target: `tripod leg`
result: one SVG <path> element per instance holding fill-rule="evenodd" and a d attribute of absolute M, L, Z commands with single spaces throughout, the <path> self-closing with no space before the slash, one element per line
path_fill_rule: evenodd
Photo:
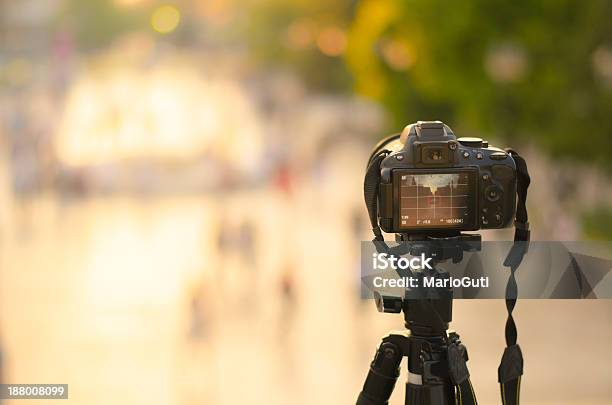
<path fill-rule="evenodd" d="M 406 405 L 477 405 L 476 399 L 473 388 L 469 379 L 469 373 L 466 363 L 468 359 L 467 350 L 456 333 L 452 332 L 448 335 L 448 340 L 441 337 L 412 337 L 410 353 L 408 357 L 409 378 L 406 387 Z"/>
<path fill-rule="evenodd" d="M 408 356 L 408 368 L 409 374 L 406 388 L 405 405 L 450 405 L 455 403 L 454 391 L 448 376 L 448 365 L 446 359 L 446 347 L 444 339 L 440 336 L 436 337 L 413 337 L 411 344 L 411 350 Z"/>
<path fill-rule="evenodd" d="M 467 348 L 461 342 L 458 334 L 451 332 L 449 335 L 449 344 L 447 348 L 447 358 L 449 369 L 449 374 L 451 381 L 455 388 L 456 403 L 460 405 L 477 405 L 476 397 L 469 377 L 470 375 L 466 364 L 468 360 Z"/>
<path fill-rule="evenodd" d="M 403 356 L 401 349 L 394 343 L 388 341 L 384 341 L 379 347 L 373 360 L 368 374 L 362 390 L 357 400 L 357 405 L 387 405 L 395 385 L 395 383 L 400 373 L 399 367 Z"/>

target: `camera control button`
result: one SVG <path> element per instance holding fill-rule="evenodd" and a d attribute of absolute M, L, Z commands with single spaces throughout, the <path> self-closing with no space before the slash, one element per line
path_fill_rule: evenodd
<path fill-rule="evenodd" d="M 463 151 L 462 156 L 466 159 L 468 159 L 470 156 L 469 152 L 465 151 Z"/>
<path fill-rule="evenodd" d="M 484 181 L 488 181 L 490 178 L 489 174 L 488 173 L 484 173 L 482 176 L 482 180 Z"/>
<path fill-rule="evenodd" d="M 400 154 L 399 154 L 395 156 L 396 160 L 400 161 L 404 159 L 404 156 Z"/>
<path fill-rule="evenodd" d="M 508 154 L 507 154 L 503 152 L 495 152 L 490 155 L 490 157 L 491 159 L 496 160 L 503 160 L 507 158 Z"/>
<path fill-rule="evenodd" d="M 483 225 L 487 225 L 488 223 L 488 219 L 484 216 L 481 217 L 481 222 Z"/>
<path fill-rule="evenodd" d="M 499 223 L 501 222 L 502 218 L 500 214 L 496 214 L 495 217 L 496 222 Z"/>
<path fill-rule="evenodd" d="M 496 186 L 490 186 L 485 189 L 485 196 L 488 201 L 494 202 L 500 199 L 502 192 L 500 188 Z"/>
<path fill-rule="evenodd" d="M 479 159 L 483 159 L 483 156 L 482 152 L 477 152 L 476 154 L 476 158 Z"/>

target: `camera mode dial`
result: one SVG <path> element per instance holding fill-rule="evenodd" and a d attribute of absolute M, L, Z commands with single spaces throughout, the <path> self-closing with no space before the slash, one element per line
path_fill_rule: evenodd
<path fill-rule="evenodd" d="M 461 137 L 457 139 L 460 144 L 467 147 L 479 148 L 483 146 L 483 141 L 481 138 L 475 137 Z"/>

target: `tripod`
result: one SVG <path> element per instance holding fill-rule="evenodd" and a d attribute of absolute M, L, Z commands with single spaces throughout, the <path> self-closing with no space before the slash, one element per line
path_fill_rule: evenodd
<path fill-rule="evenodd" d="M 357 405 L 387 405 L 400 372 L 400 364 L 404 356 L 408 358 L 408 380 L 406 384 L 405 404 L 416 405 L 424 405 L 477 404 L 467 367 L 467 349 L 461 342 L 458 334 L 448 330 L 448 325 L 452 318 L 452 307 L 453 293 L 452 287 L 444 288 L 434 287 L 426 289 L 419 289 L 417 298 L 407 290 L 403 297 L 386 296 L 375 292 L 376 305 L 380 312 L 404 313 L 406 331 L 392 333 L 385 337 L 378 348 L 362 390 L 357 401 Z M 423 253 L 434 259 L 432 269 L 415 274 L 422 286 L 423 277 L 432 277 L 442 279 L 449 277 L 447 272 L 437 267 L 437 263 L 451 259 L 456 263 L 462 260 L 464 251 L 473 251 L 480 250 L 480 235 L 460 234 L 452 237 L 434 238 L 402 234 L 398 234 L 397 239 L 407 244 L 408 252 L 412 255 Z"/>

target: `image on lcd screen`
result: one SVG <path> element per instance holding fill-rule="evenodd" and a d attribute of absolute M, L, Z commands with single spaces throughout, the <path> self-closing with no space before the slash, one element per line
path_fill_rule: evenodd
<path fill-rule="evenodd" d="M 470 223 L 470 175 L 466 172 L 460 173 L 416 174 L 400 174 L 400 224 L 401 228 L 412 227 L 458 227 Z"/>

